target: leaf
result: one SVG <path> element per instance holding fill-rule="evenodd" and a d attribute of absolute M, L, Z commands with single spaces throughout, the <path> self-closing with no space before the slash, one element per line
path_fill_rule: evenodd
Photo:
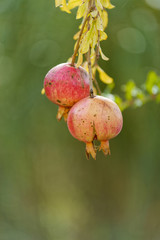
<path fill-rule="evenodd" d="M 98 39 L 98 33 L 95 25 L 94 24 L 93 31 L 93 36 L 91 45 L 92 49 L 92 52 L 95 47 L 97 43 Z"/>
<path fill-rule="evenodd" d="M 97 68 L 97 69 L 99 73 L 99 77 L 102 82 L 106 84 L 109 84 L 113 82 L 113 78 L 112 78 L 103 71 L 105 70 L 101 69 L 98 65 Z"/>
<path fill-rule="evenodd" d="M 68 13 L 71 13 L 66 3 L 66 0 L 62 0 L 62 6 L 60 7 L 62 11 L 64 11 Z"/>
<path fill-rule="evenodd" d="M 110 0 L 100 0 L 101 3 L 103 7 L 107 8 L 108 9 L 113 9 L 115 6 L 110 3 Z"/>
<path fill-rule="evenodd" d="M 108 61 L 110 59 L 104 55 L 100 46 L 99 47 L 100 54 L 103 60 Z"/>
<path fill-rule="evenodd" d="M 100 16 L 98 16 L 96 22 L 97 31 L 98 30 L 103 31 L 103 25 L 102 20 Z"/>
<path fill-rule="evenodd" d="M 45 90 L 46 89 L 42 88 L 41 93 L 43 96 L 45 94 Z"/>
<path fill-rule="evenodd" d="M 136 97 L 137 93 L 136 86 L 134 82 L 135 81 L 129 80 L 131 81 L 128 81 L 126 85 L 123 86 L 123 91 L 124 89 L 126 99 L 128 100 L 132 100 L 133 97 Z"/>
<path fill-rule="evenodd" d="M 80 52 L 79 51 L 78 60 L 76 66 L 77 67 L 81 66 L 81 65 L 83 62 L 83 54 Z"/>
<path fill-rule="evenodd" d="M 96 87 L 93 86 L 93 94 L 96 95 L 97 95 L 97 91 Z"/>
<path fill-rule="evenodd" d="M 104 32 L 100 31 L 100 41 L 105 40 L 108 38 L 107 34 Z"/>
<path fill-rule="evenodd" d="M 104 9 L 101 15 L 103 27 L 105 29 L 107 27 L 108 23 L 108 14 Z"/>
<path fill-rule="evenodd" d="M 94 18 L 97 16 L 98 12 L 99 11 L 95 10 L 91 12 L 91 16 Z"/>
<path fill-rule="evenodd" d="M 77 40 L 79 36 L 80 32 L 79 30 L 73 37 L 74 40 Z"/>
<path fill-rule="evenodd" d="M 57 7 L 61 5 L 62 4 L 62 0 L 55 0 L 55 6 Z"/>
<path fill-rule="evenodd" d="M 80 50 L 83 54 L 88 52 L 89 48 L 89 46 L 88 35 L 86 34 L 87 35 L 83 38 L 80 48 Z"/>
<path fill-rule="evenodd" d="M 88 6 L 88 1 L 87 1 L 83 3 L 79 6 L 79 7 L 77 11 L 76 19 L 79 19 L 85 16 L 87 12 Z"/>
<path fill-rule="evenodd" d="M 71 57 L 66 61 L 69 63 L 73 62 L 72 61 L 72 57 Z"/>
<path fill-rule="evenodd" d="M 86 60 L 82 65 L 84 69 L 88 72 L 89 72 L 88 68 L 88 64 Z"/>
<path fill-rule="evenodd" d="M 96 73 L 96 67 L 92 67 L 92 73 L 94 77 Z"/>
<path fill-rule="evenodd" d="M 156 97 L 157 104 L 158 103 L 160 103 L 160 92 Z"/>
<path fill-rule="evenodd" d="M 68 4 L 68 8 L 71 9 L 72 9 L 82 4 L 82 0 L 69 0 Z"/>
<path fill-rule="evenodd" d="M 84 53 L 88 52 L 90 44 L 92 40 L 94 32 L 93 29 L 94 31 L 94 26 L 93 23 L 90 29 L 86 34 L 83 39 L 80 47 L 80 51 L 84 54 Z"/>
<path fill-rule="evenodd" d="M 160 79 L 156 73 L 152 71 L 148 74 L 148 75 L 146 83 L 145 82 L 146 89 L 150 94 L 154 94 L 154 95 L 158 93 L 158 88 L 160 91 Z"/>
<path fill-rule="evenodd" d="M 101 0 L 96 0 L 95 3 L 97 8 L 99 12 L 104 9 L 103 8 L 103 7 L 100 1 Z"/>

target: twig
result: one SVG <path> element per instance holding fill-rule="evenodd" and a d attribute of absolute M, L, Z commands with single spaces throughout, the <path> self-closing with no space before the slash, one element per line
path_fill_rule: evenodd
<path fill-rule="evenodd" d="M 99 52 L 100 38 L 100 32 L 98 29 L 98 40 L 96 50 L 96 56 L 94 64 L 94 67 L 97 67 L 98 63 L 99 56 Z M 93 79 L 96 87 L 99 94 L 100 95 L 101 95 L 101 91 L 98 83 L 94 75 L 93 78 Z"/>
<path fill-rule="evenodd" d="M 89 75 L 90 85 L 90 97 L 93 98 L 94 97 L 93 92 L 93 86 L 92 71 L 91 60 L 90 56 L 91 48 L 90 46 L 88 53 L 88 60 L 87 58 L 88 62 Z"/>
<path fill-rule="evenodd" d="M 98 39 L 96 51 L 96 55 L 95 66 L 97 64 L 100 54 L 99 53 L 100 39 L 100 31 L 98 29 Z"/>
<path fill-rule="evenodd" d="M 92 8 L 90 7 L 88 10 L 88 11 L 84 20 L 83 23 L 82 27 L 79 34 L 79 38 L 78 38 L 75 50 L 73 55 L 72 58 L 71 66 L 74 66 L 75 61 L 77 53 L 79 49 L 80 42 L 84 29 L 87 22 L 89 18 L 88 14 L 89 14 Z"/>
<path fill-rule="evenodd" d="M 101 95 L 101 91 L 98 83 L 95 77 L 96 76 L 93 76 L 93 80 L 97 89 L 99 95 Z"/>

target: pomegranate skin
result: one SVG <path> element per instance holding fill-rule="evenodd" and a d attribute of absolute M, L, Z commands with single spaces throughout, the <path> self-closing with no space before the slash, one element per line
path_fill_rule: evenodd
<path fill-rule="evenodd" d="M 65 107 L 70 107 L 77 102 L 83 98 L 89 96 L 89 78 L 88 74 L 85 69 L 81 67 L 77 68 L 72 66 L 68 63 L 63 63 L 54 67 L 49 71 L 45 77 L 44 82 L 44 87 L 47 98 L 51 101 L 60 106 Z"/>
<path fill-rule="evenodd" d="M 120 110 L 117 104 L 111 100 L 107 98 L 100 96 L 96 96 L 93 98 L 88 97 L 81 100 L 72 107 L 68 115 L 67 122 L 69 130 L 73 137 L 77 139 L 86 143 L 86 150 L 87 154 L 91 154 L 94 159 L 96 156 L 96 150 L 93 144 L 93 140 L 96 139 L 100 141 L 101 145 L 99 150 L 102 150 L 105 155 L 110 154 L 109 143 L 108 141 L 118 135 L 122 128 L 123 124 L 123 118 Z"/>

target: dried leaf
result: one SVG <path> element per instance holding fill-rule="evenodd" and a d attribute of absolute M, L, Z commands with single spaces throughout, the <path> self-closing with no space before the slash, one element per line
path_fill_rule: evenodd
<path fill-rule="evenodd" d="M 113 82 L 113 78 L 112 78 L 104 72 L 105 71 L 98 66 L 97 69 L 99 73 L 99 77 L 102 82 L 106 84 L 111 84 Z"/>

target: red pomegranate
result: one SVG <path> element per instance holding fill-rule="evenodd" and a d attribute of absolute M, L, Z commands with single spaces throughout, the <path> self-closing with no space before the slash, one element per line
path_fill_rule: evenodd
<path fill-rule="evenodd" d="M 88 96 L 89 96 L 89 76 L 85 69 L 81 67 L 76 68 L 70 65 L 72 64 L 68 63 L 63 63 L 54 67 L 49 71 L 45 77 L 44 82 L 44 87 L 46 95 L 50 101 L 54 102 L 55 104 L 59 105 L 59 109 L 58 111 L 57 118 L 59 121 L 62 117 L 63 115 L 66 120 L 69 109 L 75 104 L 75 103 L 84 98 Z"/>
<path fill-rule="evenodd" d="M 93 140 L 98 139 L 101 143 L 99 149 L 103 151 L 105 155 L 110 154 L 109 140 L 119 134 L 122 128 L 123 122 L 123 118 L 120 110 L 117 104 L 111 100 L 107 98 L 100 96 L 96 96 L 92 98 L 88 97 L 83 99 L 76 103 L 71 109 L 68 115 L 67 122 L 70 133 L 77 139 L 86 143 L 86 152 L 88 159 L 90 153 L 95 160 L 96 156 L 96 148 L 93 143 Z"/>

